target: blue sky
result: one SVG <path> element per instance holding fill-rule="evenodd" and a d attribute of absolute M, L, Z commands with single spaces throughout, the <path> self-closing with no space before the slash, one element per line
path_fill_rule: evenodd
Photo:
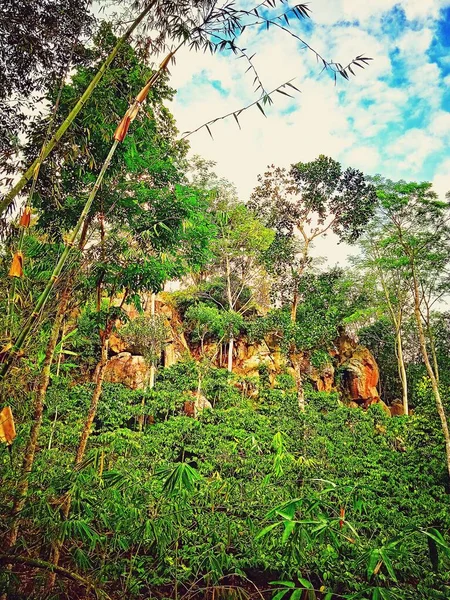
<path fill-rule="evenodd" d="M 441 195 L 450 189 L 450 157 L 448 150 L 450 139 L 450 0 L 310 0 L 312 21 L 295 23 L 296 30 L 321 54 L 344 64 L 359 54 L 373 57 L 371 65 L 348 82 L 342 80 L 335 86 L 331 78 L 322 73 L 312 54 L 300 49 L 297 42 L 280 31 L 259 31 L 247 29 L 242 44 L 251 52 L 257 52 L 254 60 L 266 88 L 271 89 L 294 76 L 302 92 L 292 100 L 278 95 L 265 120 L 255 107 L 241 116 L 242 132 L 232 120 L 213 126 L 214 142 L 204 129 L 191 138 L 192 151 L 217 161 L 217 172 L 235 182 L 242 200 L 246 200 L 255 184 L 257 176 L 269 163 L 287 167 L 292 162 L 312 160 L 322 153 L 371 174 L 380 173 L 393 179 L 430 180 Z M 217 117 L 256 99 L 252 89 L 253 76 L 245 73 L 245 63 L 230 56 L 210 56 L 185 52 L 178 59 L 172 73 L 172 83 L 179 91 L 171 108 L 182 131 L 194 129 L 206 119 Z"/>

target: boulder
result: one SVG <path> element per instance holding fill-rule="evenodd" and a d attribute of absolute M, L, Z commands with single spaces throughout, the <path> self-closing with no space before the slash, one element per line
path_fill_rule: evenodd
<path fill-rule="evenodd" d="M 143 356 L 133 355 L 128 352 L 121 352 L 109 360 L 105 372 L 105 381 L 112 383 L 121 383 L 133 390 L 145 388 L 149 377 L 149 368 Z"/>
<path fill-rule="evenodd" d="M 196 418 L 203 410 L 208 409 L 212 410 L 212 404 L 208 401 L 206 397 L 202 395 L 198 395 L 193 392 L 189 393 L 196 399 L 184 401 L 184 411 L 187 416 Z"/>
<path fill-rule="evenodd" d="M 405 414 L 403 404 L 400 400 L 396 399 L 392 402 L 392 403 L 390 407 L 390 412 L 392 416 L 400 416 Z"/>
<path fill-rule="evenodd" d="M 353 352 L 348 360 L 341 367 L 344 373 L 342 385 L 349 399 L 360 404 L 364 404 L 366 408 L 369 403 L 374 400 L 379 402 L 380 398 L 377 388 L 379 377 L 379 373 L 378 366 L 371 352 L 366 347 L 358 346 Z"/>
<path fill-rule="evenodd" d="M 205 396 L 201 395 L 197 396 L 194 402 L 194 415 L 195 417 L 203 411 L 203 410 L 208 409 L 212 410 L 212 405 L 208 399 Z"/>

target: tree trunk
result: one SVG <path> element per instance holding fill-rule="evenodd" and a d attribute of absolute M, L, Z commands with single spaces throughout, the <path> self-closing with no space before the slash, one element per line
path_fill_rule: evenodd
<path fill-rule="evenodd" d="M 101 395 L 105 372 L 108 359 L 108 327 L 102 335 L 101 354 L 101 359 L 99 363 L 99 368 L 97 372 L 97 376 L 96 385 L 92 396 L 89 410 L 83 429 L 80 439 L 75 462 L 75 467 L 83 461 L 88 439 L 90 435 L 92 425 L 96 415 L 99 401 Z"/>
<path fill-rule="evenodd" d="M 419 340 L 422 354 L 428 375 L 430 379 L 437 410 L 440 420 L 445 443 L 447 471 L 450 479 L 450 433 L 444 407 L 440 393 L 438 380 L 430 361 L 427 348 L 426 339 L 423 327 L 420 306 L 420 297 L 418 281 L 413 266 L 414 307 L 414 311 L 419 335 Z"/>
<path fill-rule="evenodd" d="M 296 322 L 298 305 L 299 303 L 299 298 L 297 290 L 294 294 L 294 295 L 291 307 L 291 320 L 294 324 Z"/>
<path fill-rule="evenodd" d="M 231 373 L 233 368 L 233 358 L 234 342 L 234 338 L 233 334 L 231 334 L 228 345 L 228 365 L 227 367 L 229 372 Z"/>
<path fill-rule="evenodd" d="M 303 384 L 301 372 L 301 362 L 300 358 L 295 356 L 291 355 L 291 359 L 293 367 L 295 371 L 295 377 L 297 392 L 297 399 L 299 408 L 302 413 L 305 409 L 305 402 Z"/>
<path fill-rule="evenodd" d="M 44 402 L 50 379 L 50 373 L 58 338 L 67 307 L 70 294 L 70 289 L 67 285 L 62 293 L 57 312 L 47 345 L 42 371 L 40 377 L 38 389 L 35 396 L 33 408 L 33 421 L 23 460 L 21 474 L 17 487 L 12 509 L 13 523 L 5 541 L 7 549 L 11 548 L 16 544 L 20 523 L 20 514 L 25 505 L 29 484 L 29 478 L 33 467 L 37 443 L 40 432 L 42 422 Z"/>
<path fill-rule="evenodd" d="M 155 384 L 155 375 L 156 369 L 154 356 L 151 361 L 149 373 L 148 385 L 149 389 L 153 389 Z M 142 413 L 138 419 L 138 428 L 142 432 L 145 421 L 145 416 L 144 412 L 145 406 L 145 397 L 143 394 L 141 403 Z M 154 317 L 156 312 L 156 294 L 152 292 L 151 296 L 150 313 L 151 317 Z M 147 384 L 144 387 L 144 394 L 147 389 Z"/>
<path fill-rule="evenodd" d="M 399 373 L 402 387 L 402 401 L 405 415 L 409 415 L 408 394 L 408 388 L 407 377 L 404 359 L 402 340 L 401 336 L 401 332 L 399 329 L 396 334 L 397 357 Z"/>

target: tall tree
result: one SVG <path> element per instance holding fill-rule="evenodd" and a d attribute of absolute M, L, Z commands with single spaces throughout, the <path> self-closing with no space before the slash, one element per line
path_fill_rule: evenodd
<path fill-rule="evenodd" d="M 403 408 L 406 415 L 409 411 L 408 388 L 408 382 L 406 368 L 404 346 L 404 324 L 411 314 L 412 308 L 412 297 L 408 279 L 408 265 L 404 257 L 399 255 L 383 238 L 383 226 L 379 219 L 374 219 L 359 243 L 362 253 L 353 259 L 353 263 L 376 279 L 381 294 L 378 302 L 381 309 L 385 309 L 394 329 L 395 341 L 395 352 L 399 377 L 401 383 Z"/>
<path fill-rule="evenodd" d="M 349 167 L 344 171 L 338 162 L 321 154 L 315 161 L 294 164 L 289 171 L 272 165 L 266 172 L 258 178 L 259 183 L 253 192 L 249 206 L 254 209 L 266 226 L 273 228 L 276 232 L 274 243 L 268 252 L 268 260 L 273 263 L 272 269 L 282 280 L 282 284 L 290 290 L 291 301 L 291 320 L 296 321 L 299 302 L 298 284 L 311 261 L 311 248 L 315 240 L 331 231 L 343 241 L 354 242 L 362 232 L 363 228 L 373 213 L 376 202 L 375 188 L 366 179 L 362 172 Z"/>
<path fill-rule="evenodd" d="M 448 202 L 439 200 L 430 183 L 394 182 L 379 178 L 377 185 L 377 194 L 380 200 L 382 213 L 385 220 L 384 243 L 401 260 L 402 268 L 406 267 L 413 300 L 413 310 L 423 359 L 433 392 L 444 438 L 447 461 L 447 469 L 450 477 L 450 435 L 447 417 L 439 383 L 439 375 L 437 362 L 433 360 L 434 339 L 431 328 L 426 324 L 429 317 L 428 309 L 433 297 L 441 297 L 443 285 L 448 285 L 448 267 L 450 263 L 450 230 L 449 223 L 450 215 Z"/>
<path fill-rule="evenodd" d="M 3 124 L 0 134 L 0 154 L 2 169 L 7 167 L 7 174 L 11 177 L 14 164 L 8 164 L 8 160 L 12 158 L 20 144 L 19 136 L 27 131 L 27 114 L 67 71 L 71 65 L 76 65 L 84 60 L 85 52 L 83 43 L 91 33 L 95 20 L 90 10 L 91 0 L 44 0 L 40 2 L 29 2 L 22 0 L 5 0 L 0 5 L 0 119 Z"/>
<path fill-rule="evenodd" d="M 271 96 L 277 91 L 286 94 L 282 89 L 297 89 L 291 82 L 283 82 L 271 91 L 266 90 L 249 55 L 239 45 L 238 38 L 246 28 L 267 28 L 271 25 L 297 39 L 303 47 L 313 52 L 324 68 L 347 79 L 353 71 L 351 66 L 356 65 L 362 68 L 371 60 L 361 55 L 353 60 L 346 66 L 325 59 L 290 28 L 288 18 L 303 19 L 309 16 L 308 7 L 302 4 L 291 7 L 285 7 L 281 12 L 275 1 L 264 2 L 264 16 L 261 3 L 252 8 L 237 8 L 232 0 L 219 6 L 213 0 L 178 0 L 169 2 L 160 0 L 136 0 L 131 6 L 141 12 L 134 18 L 125 33 L 117 42 L 64 121 L 44 144 L 39 155 L 26 170 L 21 177 L 0 202 L 0 210 L 2 214 L 30 180 L 38 167 L 48 156 L 74 121 L 114 59 L 122 44 L 126 42 L 141 23 L 144 31 L 141 41 L 144 47 L 154 52 L 169 51 L 171 59 L 181 46 L 188 45 L 191 49 L 215 52 L 230 51 L 234 54 L 245 59 L 255 76 L 257 99 L 248 106 L 232 111 L 220 118 L 235 117 L 236 121 L 244 109 L 256 106 L 263 112 L 263 105 L 273 103 Z M 201 125 L 198 129 L 205 127 L 210 131 L 210 126 L 217 118 L 212 122 Z M 156 32 L 156 38 L 151 40 L 147 31 Z M 286 25 L 280 24 L 284 18 Z"/>

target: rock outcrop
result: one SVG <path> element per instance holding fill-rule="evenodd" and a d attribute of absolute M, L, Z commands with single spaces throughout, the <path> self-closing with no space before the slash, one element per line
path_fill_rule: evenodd
<path fill-rule="evenodd" d="M 145 388 L 149 377 L 149 368 L 143 356 L 133 355 L 129 352 L 121 352 L 109 359 L 105 372 L 105 381 L 112 383 L 120 383 L 134 390 Z"/>
<path fill-rule="evenodd" d="M 380 377 L 377 364 L 370 350 L 361 346 L 357 346 L 350 358 L 340 367 L 343 373 L 343 387 L 353 402 L 366 405 L 373 400 L 378 401 L 381 399 L 377 389 L 378 381 Z"/>
<path fill-rule="evenodd" d="M 377 389 L 379 378 L 378 366 L 371 352 L 342 331 L 333 348 L 329 352 L 330 360 L 320 368 L 313 367 L 307 352 L 286 358 L 281 351 L 278 340 L 268 336 L 264 341 L 257 343 L 249 343 L 245 338 L 237 339 L 234 346 L 233 371 L 238 375 L 258 379 L 262 366 L 266 369 L 270 383 L 273 384 L 277 375 L 285 371 L 300 381 L 310 380 L 318 391 L 329 392 L 336 390 L 349 405 L 367 407 L 374 403 L 382 403 L 382 409 L 395 415 L 403 414 L 403 406 L 397 404 L 389 408 L 382 402 Z M 110 339 L 110 350 L 113 355 L 107 365 L 105 381 L 122 383 L 132 389 L 141 389 L 145 387 L 149 370 L 143 357 L 132 354 L 133 350 L 120 337 L 120 322 L 117 331 Z M 183 324 L 178 313 L 169 303 L 165 302 L 163 293 L 156 301 L 156 313 L 166 316 L 169 335 L 160 361 L 166 368 L 189 356 L 200 358 L 200 349 L 195 346 L 190 348 L 183 332 Z M 203 351 L 217 367 L 226 367 L 226 348 L 215 343 L 206 342 Z M 196 400 L 188 401 L 186 413 L 193 416 L 205 408 L 210 408 L 208 400 L 204 399 L 204 403 L 199 405 Z M 126 307 L 130 320 L 138 314 L 133 307 Z M 143 304 L 149 307 L 149 301 Z M 302 378 L 297 377 L 299 371 Z"/>
<path fill-rule="evenodd" d="M 192 393 L 191 395 L 196 399 L 186 401 L 184 404 L 184 411 L 186 415 L 192 417 L 196 418 L 203 410 L 208 409 L 212 410 L 212 405 L 206 397 L 200 394 Z"/>

